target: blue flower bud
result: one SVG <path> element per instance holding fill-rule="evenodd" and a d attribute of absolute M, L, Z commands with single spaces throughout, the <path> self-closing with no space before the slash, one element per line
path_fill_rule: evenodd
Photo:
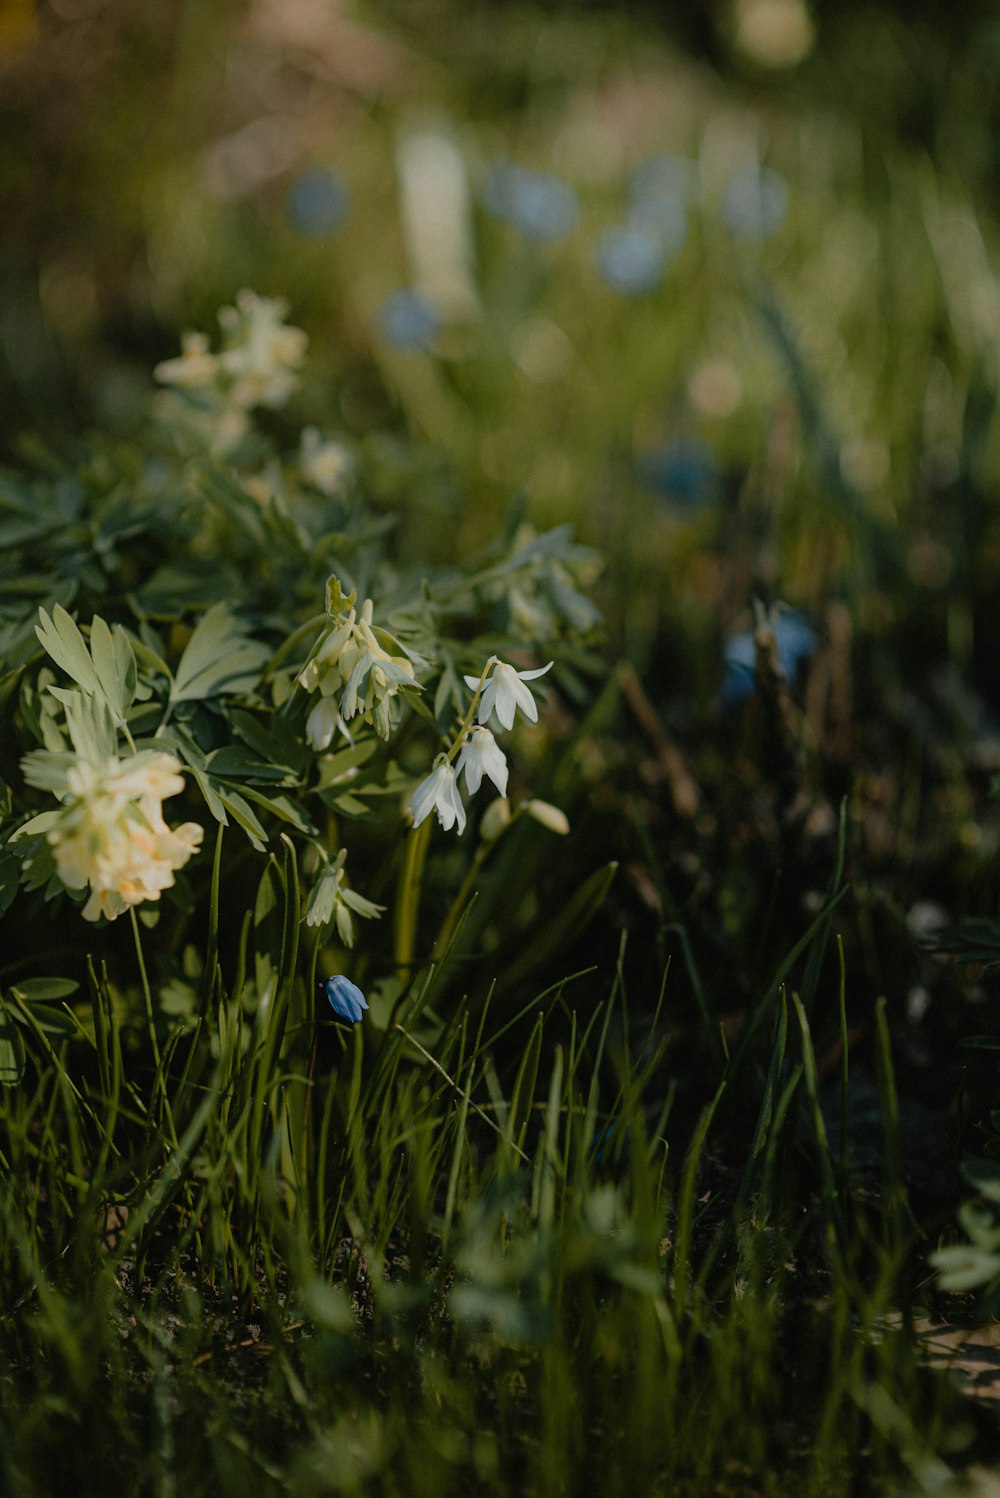
<path fill-rule="evenodd" d="M 378 316 L 383 338 L 393 347 L 427 352 L 431 348 L 441 329 L 441 317 L 436 307 L 427 297 L 411 288 L 406 288 L 392 294 L 382 305 Z"/>
<path fill-rule="evenodd" d="M 337 1016 L 352 1023 L 360 1022 L 363 1014 L 369 1007 L 360 989 L 343 975 L 335 975 L 320 983 L 320 988 L 324 992 Z"/>
<path fill-rule="evenodd" d="M 597 250 L 597 267 L 603 279 L 612 289 L 625 295 L 642 296 L 653 292 L 662 281 L 667 258 L 659 235 L 639 226 L 627 225 L 609 231 L 602 237 Z"/>
<path fill-rule="evenodd" d="M 794 679 L 802 662 L 812 654 L 818 642 L 816 633 L 806 619 L 797 611 L 783 610 L 771 622 L 776 650 L 778 671 L 789 683 Z M 753 633 L 745 632 L 729 638 L 724 647 L 725 676 L 722 687 L 722 701 L 725 706 L 732 707 L 754 692 L 756 681 L 756 645 Z"/>
<path fill-rule="evenodd" d="M 767 168 L 757 168 L 743 171 L 731 179 L 726 188 L 722 209 L 723 218 L 729 231 L 738 238 L 750 241 L 761 241 L 771 238 L 780 230 L 788 211 L 789 192 L 785 181 L 775 172 Z"/>
<path fill-rule="evenodd" d="M 334 173 L 323 167 L 316 167 L 301 174 L 293 183 L 289 191 L 286 206 L 288 219 L 295 229 L 306 236 L 321 236 L 332 233 L 341 227 L 349 212 L 350 194 L 345 184 Z"/>
<path fill-rule="evenodd" d="M 579 200 L 573 188 L 559 178 L 530 170 L 512 162 L 500 161 L 493 166 L 483 187 L 482 200 L 487 211 L 494 217 L 510 225 L 532 240 L 543 242 L 559 239 L 572 230 L 579 216 Z"/>

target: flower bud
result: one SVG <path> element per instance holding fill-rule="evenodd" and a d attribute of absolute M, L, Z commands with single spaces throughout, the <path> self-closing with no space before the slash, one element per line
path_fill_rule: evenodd
<path fill-rule="evenodd" d="M 480 836 L 484 842 L 494 842 L 501 834 L 509 824 L 511 819 L 510 803 L 506 798 L 502 797 L 492 801 L 486 810 L 480 822 Z"/>
<path fill-rule="evenodd" d="M 570 826 L 568 819 L 563 811 L 549 803 L 538 799 L 531 799 L 524 804 L 524 811 L 549 830 L 560 835 L 569 834 Z"/>

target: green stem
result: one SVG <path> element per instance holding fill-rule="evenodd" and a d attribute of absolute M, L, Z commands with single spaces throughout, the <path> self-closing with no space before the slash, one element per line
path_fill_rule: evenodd
<path fill-rule="evenodd" d="M 129 910 L 145 1006 L 148 1032 L 156 1070 L 156 1083 L 162 1099 L 164 1113 L 174 1145 L 177 1146 L 178 1140 L 164 1074 L 161 1054 L 156 1033 L 151 992 L 145 963 L 135 906 L 130 906 Z"/>
<path fill-rule="evenodd" d="M 411 833 L 408 839 L 396 907 L 395 956 L 398 975 L 404 982 L 411 977 L 415 947 L 417 922 L 424 864 L 428 848 L 431 825 L 429 821 L 425 821 Z"/>
<path fill-rule="evenodd" d="M 425 821 L 409 836 L 397 900 L 395 930 L 395 953 L 397 974 L 404 982 L 412 975 L 417 923 L 424 865 L 428 849 L 431 822 Z M 447 747 L 435 761 L 435 765 L 454 761 L 472 724 L 486 678 L 499 658 L 492 655 L 485 664 L 465 716 Z M 477 855 L 448 914 L 434 946 L 435 955 L 443 948 L 459 916 L 482 861 L 482 850 Z"/>
<path fill-rule="evenodd" d="M 487 858 L 520 815 L 522 808 L 518 807 L 514 812 L 510 820 L 500 831 L 492 841 L 481 843 L 467 872 L 460 888 L 446 915 L 432 949 L 432 960 L 438 960 L 446 951 L 456 926 L 467 903 L 475 882 Z"/>

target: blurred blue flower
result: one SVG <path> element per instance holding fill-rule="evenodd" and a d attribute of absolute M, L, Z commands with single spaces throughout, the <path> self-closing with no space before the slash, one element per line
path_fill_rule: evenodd
<path fill-rule="evenodd" d="M 323 167 L 316 167 L 302 173 L 292 184 L 288 194 L 286 210 L 289 221 L 296 230 L 307 236 L 321 236 L 334 232 L 345 222 L 350 206 L 350 193 L 345 183 L 332 171 Z"/>
<path fill-rule="evenodd" d="M 667 509 L 694 510 L 712 503 L 718 497 L 721 480 L 721 470 L 712 448 L 706 443 L 692 439 L 682 439 L 658 450 L 641 455 L 635 465 L 636 476 L 643 487 L 662 502 Z"/>
<path fill-rule="evenodd" d="M 774 635 L 779 671 L 786 681 L 793 681 L 800 665 L 813 651 L 818 643 L 816 633 L 802 614 L 791 610 L 779 610 L 767 619 Z M 729 708 L 753 693 L 755 686 L 756 647 L 753 633 L 748 631 L 732 637 L 727 641 L 723 652 L 726 671 L 721 690 L 723 704 Z"/>
<path fill-rule="evenodd" d="M 687 217 L 685 203 L 690 191 L 691 165 L 679 158 L 657 157 L 640 163 L 632 173 L 629 195 L 629 224 L 658 233 L 665 255 L 672 255 L 680 249 L 687 234 Z"/>
<path fill-rule="evenodd" d="M 653 231 L 632 224 L 609 230 L 599 242 L 596 258 L 597 267 L 603 279 L 614 290 L 628 296 L 643 296 L 655 290 L 661 283 L 666 266 L 667 257 L 660 235 Z"/>
<path fill-rule="evenodd" d="M 368 1005 L 360 989 L 344 976 L 335 975 L 320 983 L 320 988 L 324 992 L 337 1016 L 352 1023 L 360 1022 L 363 1012 L 368 1010 Z"/>
<path fill-rule="evenodd" d="M 780 228 L 787 214 L 789 195 L 786 182 L 771 169 L 755 167 L 739 173 L 730 180 L 725 191 L 722 207 L 722 213 L 725 224 L 736 237 L 749 240 L 764 240 L 774 235 Z"/>
<path fill-rule="evenodd" d="M 560 178 L 536 172 L 511 162 L 499 162 L 490 170 L 482 190 L 482 202 L 491 215 L 517 229 L 529 238 L 539 241 L 551 241 L 562 237 L 573 228 L 579 216 L 579 200 L 573 188 Z"/>
<path fill-rule="evenodd" d="M 636 164 L 630 176 L 630 200 L 636 205 L 642 202 L 666 198 L 679 198 L 683 201 L 690 196 L 694 174 L 694 164 L 682 157 L 664 155 L 647 158 Z"/>
<path fill-rule="evenodd" d="M 425 351 L 431 348 L 441 328 L 441 316 L 432 301 L 414 289 L 406 288 L 392 294 L 382 305 L 379 312 L 379 321 L 383 337 L 392 347 Z"/>

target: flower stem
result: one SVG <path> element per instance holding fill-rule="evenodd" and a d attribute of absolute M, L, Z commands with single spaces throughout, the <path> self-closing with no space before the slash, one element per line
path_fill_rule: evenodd
<path fill-rule="evenodd" d="M 151 992 L 142 947 L 141 939 L 135 907 L 130 905 L 129 911 L 136 951 L 145 1006 L 148 1032 L 156 1070 L 156 1083 L 162 1099 L 163 1109 L 173 1143 L 177 1146 L 178 1140 L 164 1074 L 161 1054 L 156 1033 Z"/>
<path fill-rule="evenodd" d="M 395 935 L 395 957 L 398 976 L 406 982 L 412 975 L 418 915 L 424 865 L 429 844 L 431 825 L 429 821 L 425 821 L 409 835 L 407 842 L 396 908 Z"/>

